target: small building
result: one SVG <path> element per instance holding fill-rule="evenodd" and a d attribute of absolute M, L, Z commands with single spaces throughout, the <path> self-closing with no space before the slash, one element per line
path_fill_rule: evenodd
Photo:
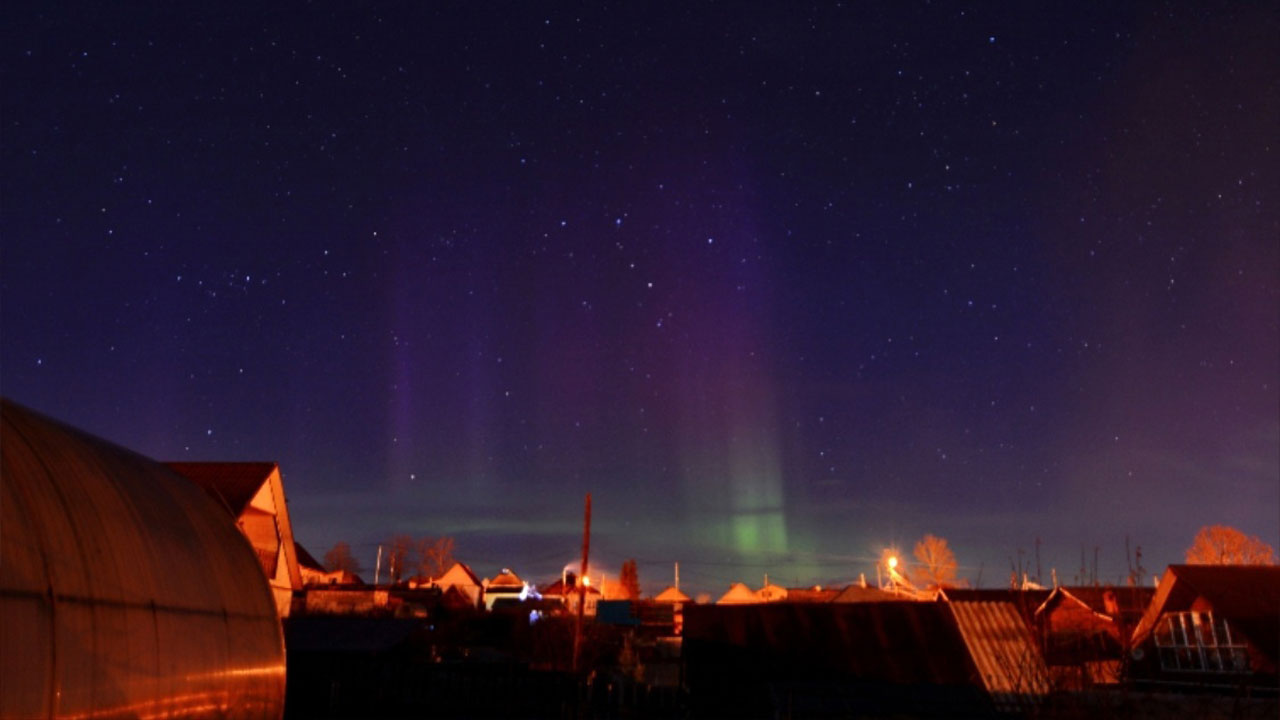
<path fill-rule="evenodd" d="M 667 603 L 671 604 L 680 605 L 692 602 L 691 598 L 674 586 L 669 586 L 660 593 L 654 598 L 655 602 Z"/>
<path fill-rule="evenodd" d="M 765 575 L 764 584 L 761 589 L 755 593 L 761 602 L 776 602 L 788 599 L 788 589 L 769 582 L 767 574 Z"/>
<path fill-rule="evenodd" d="M 754 604 L 761 602 L 759 596 L 744 584 L 740 582 L 733 584 L 716 602 L 717 605 L 731 605 Z"/>
<path fill-rule="evenodd" d="M 801 603 L 819 603 L 832 602 L 841 592 L 841 588 L 826 588 L 815 586 L 804 588 L 787 588 L 787 601 Z"/>
<path fill-rule="evenodd" d="M 675 586 L 669 586 L 654 598 L 655 603 L 667 604 L 672 606 L 673 620 L 672 633 L 677 636 L 683 633 L 683 611 L 685 606 L 693 602 L 689 596 L 681 591 Z"/>
<path fill-rule="evenodd" d="M 523 600 L 527 594 L 527 584 L 509 569 L 504 568 L 501 573 L 493 578 L 485 580 L 483 584 L 483 600 L 486 610 L 492 611 L 495 603 L 505 600 L 514 601 Z"/>
<path fill-rule="evenodd" d="M 574 574 L 570 573 L 557 580 L 539 593 L 544 600 L 559 601 L 569 614 L 576 614 L 580 595 Z M 599 589 L 589 583 L 583 590 L 581 596 L 584 600 L 583 615 L 589 617 L 597 616 L 599 602 L 604 597 Z"/>
<path fill-rule="evenodd" d="M 1154 592 L 1152 588 L 1132 587 L 1074 587 L 1058 586 L 1033 613 L 1032 625 L 1037 631 L 1041 648 L 1054 679 L 1055 688 L 1079 690 L 1094 684 L 1112 684 L 1120 681 L 1123 660 L 1127 653 L 1130 634 L 1148 605 Z"/>
<path fill-rule="evenodd" d="M 349 585 L 360 586 L 364 584 L 362 579 L 357 575 L 345 570 L 328 571 L 300 544 L 295 542 L 295 553 L 298 560 L 299 570 L 304 588 L 308 588 L 339 585 Z"/>
<path fill-rule="evenodd" d="M 834 603 L 854 603 L 873 602 L 902 601 L 905 599 L 900 595 L 873 587 L 866 587 L 859 584 L 851 584 L 836 594 L 830 601 Z"/>
<path fill-rule="evenodd" d="M 0 398 L 0 718 L 281 717 L 285 707 L 286 661 L 276 604 L 257 558 L 224 510 L 200 489 L 161 464 Z"/>
<path fill-rule="evenodd" d="M 451 592 L 456 592 L 466 598 L 472 608 L 479 608 L 484 591 L 483 583 L 467 565 L 461 562 L 455 562 L 446 572 L 439 577 L 430 580 L 428 584 L 432 587 L 438 587 L 448 596 Z"/>
<path fill-rule="evenodd" d="M 168 462 L 167 467 L 198 485 L 217 501 L 234 519 L 241 533 L 252 545 L 272 589 L 279 617 L 286 617 L 289 613 L 296 594 L 304 585 L 301 574 L 279 466 L 273 462 Z"/>
<path fill-rule="evenodd" d="M 1280 687 L 1278 656 L 1280 647 L 1280 566 L 1208 565 L 1170 565 L 1161 579 L 1151 603 L 1135 629 L 1131 639 L 1132 676 L 1138 684 L 1174 688 L 1217 688 L 1234 691 L 1247 686 L 1275 693 Z"/>

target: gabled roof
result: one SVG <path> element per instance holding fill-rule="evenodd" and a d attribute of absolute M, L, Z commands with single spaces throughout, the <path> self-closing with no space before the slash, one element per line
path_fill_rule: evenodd
<path fill-rule="evenodd" d="M 692 601 L 687 595 L 675 587 L 671 586 L 664 590 L 657 596 L 653 599 L 657 602 L 668 603 L 686 603 Z"/>
<path fill-rule="evenodd" d="M 1055 588 L 1036 610 L 1037 615 L 1052 609 L 1057 603 L 1069 598 L 1098 614 L 1111 618 L 1113 613 L 1108 610 L 1108 595 L 1110 595 L 1120 616 L 1133 616 L 1140 615 L 1146 610 L 1155 592 L 1154 588 L 1131 586 L 1060 586 Z"/>
<path fill-rule="evenodd" d="M 578 588 L 572 585 L 568 586 L 567 590 L 562 580 L 558 579 L 544 589 L 540 589 L 538 593 L 544 597 L 560 597 L 571 596 L 577 594 Z M 586 594 L 601 594 L 600 590 L 594 586 L 586 586 Z"/>
<path fill-rule="evenodd" d="M 780 601 L 788 598 L 788 589 L 771 583 L 763 586 L 756 594 L 758 598 L 762 600 L 771 599 L 770 601 Z"/>
<path fill-rule="evenodd" d="M 448 570 L 439 577 L 433 580 L 434 584 L 444 587 L 458 585 L 469 584 L 475 586 L 481 586 L 481 581 L 469 567 L 465 563 L 459 562 L 455 562 Z"/>
<path fill-rule="evenodd" d="M 733 584 L 728 591 L 717 600 L 715 604 L 748 604 L 761 602 L 759 597 L 744 584 L 740 582 Z"/>
<path fill-rule="evenodd" d="M 857 584 L 852 584 L 838 593 L 831 601 L 838 603 L 871 602 L 898 601 L 904 600 L 902 596 L 872 587 L 863 587 Z"/>
<path fill-rule="evenodd" d="M 1163 613 L 1189 610 L 1199 597 L 1207 601 L 1215 615 L 1226 618 L 1232 627 L 1240 630 L 1256 648 L 1274 662 L 1280 653 L 1280 566 L 1240 565 L 1170 565 L 1161 579 L 1154 598 L 1134 632 L 1133 641 L 1135 645 L 1143 642 Z"/>
<path fill-rule="evenodd" d="M 299 566 L 307 568 L 311 570 L 322 572 L 326 572 L 326 570 L 301 544 L 296 542 L 294 544 Z"/>
<path fill-rule="evenodd" d="M 493 578 L 489 580 L 487 587 L 491 589 L 507 587 L 510 588 L 521 588 L 524 584 L 522 580 L 513 572 L 507 569 L 503 569 L 503 571 Z"/>
<path fill-rule="evenodd" d="M 273 462 L 167 462 L 168 467 L 201 487 L 212 496 L 234 516 L 239 517 L 278 466 Z"/>
<path fill-rule="evenodd" d="M 449 585 L 442 594 L 441 599 L 441 604 L 448 608 L 456 610 L 465 609 L 476 610 L 476 603 L 463 591 L 456 585 Z"/>

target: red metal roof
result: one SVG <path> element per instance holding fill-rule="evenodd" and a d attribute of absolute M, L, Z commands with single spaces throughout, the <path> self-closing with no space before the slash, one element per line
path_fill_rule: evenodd
<path fill-rule="evenodd" d="M 325 568 L 302 546 L 295 541 L 294 545 L 299 565 L 306 568 L 317 571 L 326 572 Z"/>
<path fill-rule="evenodd" d="M 1134 644 L 1142 642 L 1162 613 L 1188 610 L 1197 598 L 1204 598 L 1212 607 L 1214 614 L 1226 618 L 1233 628 L 1237 628 L 1245 634 L 1253 645 L 1274 663 L 1280 655 L 1280 566 L 1212 565 L 1171 565 L 1161 580 L 1154 599 L 1134 634 Z"/>
<path fill-rule="evenodd" d="M 201 487 L 238 518 L 278 466 L 275 462 L 167 462 L 168 467 Z"/>

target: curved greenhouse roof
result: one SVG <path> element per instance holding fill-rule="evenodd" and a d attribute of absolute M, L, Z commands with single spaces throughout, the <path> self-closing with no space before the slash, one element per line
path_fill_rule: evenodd
<path fill-rule="evenodd" d="M 285 670 L 282 637 L 273 599 L 254 553 L 223 510 L 203 490 L 147 458 L 61 424 L 8 401 L 0 400 L 0 665 L 5 690 L 0 695 L 0 718 L 174 717 L 279 718 L 283 713 Z"/>

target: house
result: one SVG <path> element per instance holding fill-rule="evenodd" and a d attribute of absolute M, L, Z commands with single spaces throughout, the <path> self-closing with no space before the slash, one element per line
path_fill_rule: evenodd
<path fill-rule="evenodd" d="M 728 605 L 755 604 L 761 602 L 759 597 L 743 583 L 739 582 L 733 584 L 716 602 L 717 605 Z"/>
<path fill-rule="evenodd" d="M 345 570 L 326 571 L 322 565 L 300 544 L 295 542 L 295 549 L 302 581 L 305 588 L 334 585 L 364 585 L 363 580 L 357 575 Z"/>
<path fill-rule="evenodd" d="M 654 602 L 672 605 L 673 620 L 672 631 L 673 635 L 681 635 L 683 630 L 683 610 L 686 605 L 693 602 L 690 597 L 681 591 L 675 586 L 669 586 L 654 598 Z"/>
<path fill-rule="evenodd" d="M 1055 686 L 1060 688 L 1081 689 L 1093 684 L 1118 682 L 1130 634 L 1148 605 L 1154 592 L 1152 588 L 1134 587 L 1055 587 L 1032 615 L 1032 625 L 1038 634 L 1040 646 L 1053 676 Z"/>
<path fill-rule="evenodd" d="M 576 614 L 579 600 L 579 589 L 576 584 L 576 576 L 572 573 L 568 573 L 563 577 L 539 592 L 543 599 L 561 602 L 567 613 Z M 583 589 L 582 596 L 585 602 L 583 609 L 584 616 L 592 617 L 596 616 L 599 603 L 603 597 L 601 590 L 589 584 Z"/>
<path fill-rule="evenodd" d="M 898 601 L 904 601 L 903 597 L 894 593 L 874 587 L 865 587 L 859 584 L 852 584 L 839 592 L 829 601 L 835 603 L 852 603 Z"/>
<path fill-rule="evenodd" d="M 504 568 L 501 573 L 491 579 L 485 580 L 483 584 L 483 600 L 486 610 L 493 610 L 495 603 L 504 600 L 519 602 L 527 596 L 527 585 L 511 570 Z"/>
<path fill-rule="evenodd" d="M 691 598 L 674 586 L 669 586 L 660 593 L 654 598 L 655 602 L 667 603 L 679 605 L 692 602 Z"/>
<path fill-rule="evenodd" d="M 455 562 L 448 570 L 439 577 L 430 580 L 428 584 L 432 587 L 438 587 L 448 596 L 452 590 L 460 594 L 468 600 L 471 608 L 479 608 L 484 591 L 483 583 L 468 566 L 461 562 Z"/>
<path fill-rule="evenodd" d="M 836 588 L 824 588 L 820 586 L 813 586 L 808 588 L 787 588 L 787 601 L 792 602 L 815 603 L 832 602 L 840 593 L 842 589 Z"/>
<path fill-rule="evenodd" d="M 788 597 L 788 591 L 786 588 L 770 583 L 766 574 L 764 578 L 764 584 L 761 589 L 755 593 L 761 602 L 774 602 L 786 600 Z"/>
<path fill-rule="evenodd" d="M 1131 636 L 1131 674 L 1137 683 L 1150 686 L 1237 689 L 1245 686 L 1275 693 L 1280 687 L 1278 656 L 1280 647 L 1280 566 L 1210 565 L 1170 565 L 1161 579 L 1151 603 Z"/>
<path fill-rule="evenodd" d="M 296 593 L 304 587 L 299 565 L 279 466 L 273 462 L 168 462 L 167 467 L 197 484 L 235 519 L 237 527 L 253 548 L 272 589 L 279 617 L 289 615 Z"/>

